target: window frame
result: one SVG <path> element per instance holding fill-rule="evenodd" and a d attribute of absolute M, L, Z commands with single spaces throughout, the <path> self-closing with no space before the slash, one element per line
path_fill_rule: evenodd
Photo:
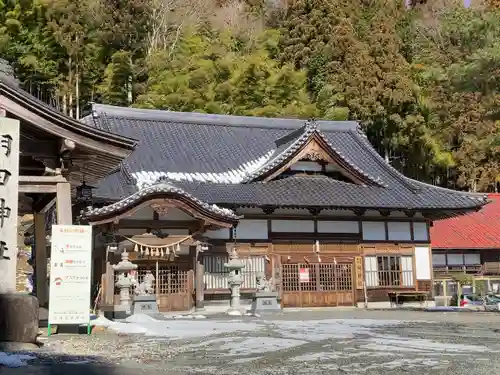
<path fill-rule="evenodd" d="M 415 288 L 415 268 L 414 255 L 400 254 L 378 254 L 374 255 L 365 255 L 364 258 L 375 258 L 375 262 L 377 270 L 366 270 L 366 260 L 363 264 L 364 278 L 365 284 L 370 275 L 376 274 L 376 278 L 377 286 L 366 286 L 369 289 L 402 289 Z M 391 270 L 380 269 L 381 262 L 384 263 L 384 258 L 387 262 L 387 266 L 391 264 L 391 259 L 396 259 L 399 263 L 399 270 L 395 271 Z M 407 270 L 403 269 L 403 258 L 411 258 L 411 269 Z M 381 285 L 381 272 L 388 272 L 389 283 L 385 283 Z M 399 280 L 399 284 L 389 284 L 393 282 L 393 272 L 395 272 Z M 404 285 L 409 280 L 411 280 L 411 284 Z"/>

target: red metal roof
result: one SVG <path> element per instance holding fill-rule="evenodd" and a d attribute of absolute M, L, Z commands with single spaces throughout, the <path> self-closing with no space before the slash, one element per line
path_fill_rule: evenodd
<path fill-rule="evenodd" d="M 488 197 L 492 202 L 484 206 L 480 211 L 465 215 L 448 219 L 436 221 L 430 231 L 432 248 L 452 249 L 489 248 L 493 248 L 500 249 L 500 194 L 489 194 Z"/>

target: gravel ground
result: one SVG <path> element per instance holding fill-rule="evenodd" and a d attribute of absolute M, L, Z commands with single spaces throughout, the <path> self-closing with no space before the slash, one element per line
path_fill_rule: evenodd
<path fill-rule="evenodd" d="M 147 335 L 117 333 L 109 330 L 88 336 L 82 335 L 55 335 L 50 337 L 29 366 L 16 369 L 0 368 L 0 375 L 23 374 L 71 375 L 138 374 L 152 375 L 157 374 L 173 375 L 202 373 L 206 375 L 242 374 L 246 375 L 331 374 L 468 374 L 500 374 L 500 313 L 433 313 L 402 311 L 329 310 L 289 312 L 280 315 L 234 319 L 220 317 L 189 321 L 174 320 L 141 324 L 150 331 Z M 169 331 L 169 337 L 151 337 L 151 331 L 163 335 Z"/>

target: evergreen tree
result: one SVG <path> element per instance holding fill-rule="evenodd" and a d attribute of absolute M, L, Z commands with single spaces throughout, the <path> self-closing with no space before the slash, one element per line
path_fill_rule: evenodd
<path fill-rule="evenodd" d="M 371 141 L 388 162 L 394 157 L 404 171 L 416 177 L 425 178 L 422 169 L 426 170 L 430 163 L 448 162 L 448 158 L 443 157 L 438 143 L 433 140 L 420 107 L 418 86 L 414 83 L 410 67 L 402 53 L 402 43 L 397 31 L 406 11 L 402 5 L 390 0 L 374 2 L 333 0 L 298 0 L 290 9 L 283 26 L 282 51 L 281 58 L 283 62 L 290 62 L 308 71 L 309 87 L 315 98 L 322 117 L 337 119 L 345 118 L 360 121 Z"/>
<path fill-rule="evenodd" d="M 246 45 L 229 33 L 213 33 L 209 36 L 200 32 L 192 32 L 183 37 L 177 45 L 175 53 L 169 58 L 167 52 L 161 52 L 151 59 L 146 93 L 138 98 L 138 105 L 143 107 L 185 111 L 198 111 L 212 113 L 265 116 L 286 116 L 307 118 L 316 115 L 315 106 L 310 102 L 305 88 L 306 77 L 304 72 L 298 71 L 287 65 L 281 67 L 278 63 L 270 58 L 266 45 L 272 45 L 269 39 L 277 36 L 269 32 L 261 41 L 266 40 L 266 44 L 260 42 L 255 45 Z"/>

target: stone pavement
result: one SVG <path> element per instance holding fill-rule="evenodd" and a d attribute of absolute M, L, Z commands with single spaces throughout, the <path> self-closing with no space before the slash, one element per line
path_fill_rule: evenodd
<path fill-rule="evenodd" d="M 130 323 L 126 329 L 144 332 L 140 334 L 122 334 L 120 326 L 88 337 L 84 335 L 56 335 L 49 338 L 46 345 L 28 367 L 13 369 L 0 369 L 0 374 L 48 374 L 97 375 L 106 374 L 164 374 L 169 375 L 192 374 L 219 375 L 240 373 L 245 375 L 286 374 L 452 374 L 498 374 L 500 315 L 493 313 L 431 313 L 404 311 L 377 311 L 343 310 L 339 311 L 303 311 L 256 318 L 223 319 L 217 318 Z"/>

